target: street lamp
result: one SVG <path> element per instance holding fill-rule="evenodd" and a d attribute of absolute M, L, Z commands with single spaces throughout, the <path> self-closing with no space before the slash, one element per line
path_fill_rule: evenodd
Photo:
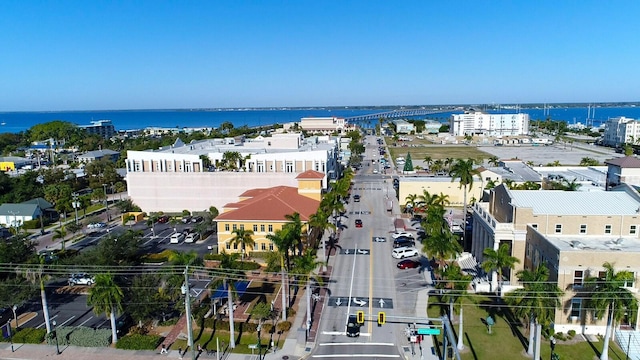
<path fill-rule="evenodd" d="M 12 215 L 14 216 L 14 220 L 12 223 L 12 224 L 15 228 L 15 232 L 17 235 L 19 225 L 18 227 L 17 215 L 21 214 L 20 213 L 20 211 L 16 211 L 8 210 L 7 212 Z"/>
<path fill-rule="evenodd" d="M 16 312 L 18 308 L 15 304 L 12 308 L 12 310 L 13 312 L 16 325 L 15 326 L 16 330 L 17 330 L 19 326 L 18 321 L 17 314 Z"/>
<path fill-rule="evenodd" d="M 78 208 L 80 205 L 80 203 L 78 201 L 78 194 L 74 192 L 72 195 L 72 199 L 73 199 L 72 205 L 75 211 L 75 223 L 77 226 L 78 222 Z"/>
<path fill-rule="evenodd" d="M 103 186 L 105 197 L 105 202 L 107 217 L 107 221 L 110 221 L 110 216 L 109 212 L 108 203 L 107 188 L 107 184 L 102 184 Z"/>
<path fill-rule="evenodd" d="M 56 347 L 56 351 L 57 355 L 60 355 L 61 353 L 59 347 L 57 332 L 57 331 L 56 327 L 57 323 L 54 319 L 52 322 L 53 328 L 53 332 L 55 339 Z"/>

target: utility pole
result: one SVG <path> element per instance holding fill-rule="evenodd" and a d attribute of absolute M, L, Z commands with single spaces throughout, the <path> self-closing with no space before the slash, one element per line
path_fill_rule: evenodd
<path fill-rule="evenodd" d="M 75 211 L 75 224 L 78 225 L 78 209 L 79 205 L 78 198 L 78 194 L 74 192 L 72 195 L 72 199 L 73 199 L 72 205 Z"/>
<path fill-rule="evenodd" d="M 188 265 L 187 265 L 184 272 L 185 278 L 185 283 L 184 287 L 185 293 L 185 304 L 187 323 L 188 341 L 188 345 L 191 351 L 192 359 L 193 360 L 197 359 L 196 358 L 193 340 L 193 333 L 191 317 L 190 292 L 189 284 Z"/>
<path fill-rule="evenodd" d="M 107 221 L 111 221 L 109 212 L 108 203 L 107 188 L 107 184 L 102 184 L 103 186 L 105 198 L 105 202 L 107 217 Z"/>

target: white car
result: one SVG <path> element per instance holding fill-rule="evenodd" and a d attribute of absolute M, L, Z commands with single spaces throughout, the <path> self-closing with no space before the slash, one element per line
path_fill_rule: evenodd
<path fill-rule="evenodd" d="M 189 243 L 196 242 L 200 237 L 199 233 L 193 232 L 192 232 L 187 235 L 184 242 L 187 243 Z"/>
<path fill-rule="evenodd" d="M 180 241 L 184 240 L 185 236 L 184 233 L 180 233 L 176 232 L 177 233 L 172 234 L 170 239 L 170 243 L 174 244 L 178 244 Z"/>
<path fill-rule="evenodd" d="M 391 235 L 393 239 L 395 239 L 399 237 L 404 237 L 415 238 L 415 236 L 411 233 L 403 231 L 397 231 Z"/>
<path fill-rule="evenodd" d="M 410 247 L 401 247 L 393 250 L 391 254 L 393 258 L 400 259 L 416 256 L 420 255 L 419 254 L 418 250 L 414 248 Z"/>
<path fill-rule="evenodd" d="M 94 284 L 95 282 L 95 278 L 85 273 L 81 273 L 77 274 L 72 274 L 68 281 L 69 286 L 80 285 L 90 286 Z"/>

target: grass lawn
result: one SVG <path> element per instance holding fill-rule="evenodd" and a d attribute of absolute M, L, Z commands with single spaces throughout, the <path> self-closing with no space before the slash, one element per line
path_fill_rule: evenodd
<path fill-rule="evenodd" d="M 194 329 L 194 341 L 197 349 L 197 344 L 201 345 L 203 349 L 216 350 L 216 338 L 220 342 L 221 351 L 223 344 L 229 345 L 229 332 L 220 330 L 213 331 L 210 329 L 203 330 L 200 334 L 199 330 Z M 240 342 L 236 342 L 236 347 L 232 352 L 234 353 L 251 354 L 253 350 L 249 348 L 249 345 L 257 344 L 257 333 L 245 333 L 242 334 Z M 184 350 L 187 348 L 187 341 L 185 340 L 178 339 L 171 345 L 170 349 L 176 350 L 180 348 Z M 286 333 L 281 335 L 277 334 L 273 334 L 273 341 L 277 347 L 281 347 L 286 337 Z M 270 338 L 270 334 L 261 333 L 262 345 L 264 348 L 269 344 Z M 236 332 L 236 340 L 239 333 Z"/>
<path fill-rule="evenodd" d="M 495 306 L 488 297 L 477 297 L 478 304 L 465 304 L 464 311 L 464 341 L 465 349 L 461 354 L 462 360 L 507 359 L 531 359 L 526 356 L 528 340 L 527 330 L 519 324 L 510 324 L 506 312 L 502 311 L 500 307 Z M 574 341 L 557 341 L 555 351 L 561 359 L 574 359 L 589 360 L 598 358 L 604 342 L 600 341 L 595 343 L 587 341 L 577 340 L 581 336 L 577 335 Z M 612 341 L 609 348 L 609 359 L 625 360 L 625 353 Z M 550 359 L 550 345 L 548 340 L 543 339 L 541 346 L 541 359 Z M 482 322 L 490 313 L 495 321 L 491 334 L 488 333 L 487 326 Z M 429 317 L 435 317 L 440 316 L 440 305 L 433 305 L 428 308 Z M 430 303 L 440 301 L 430 296 Z M 458 322 L 453 327 L 457 337 Z M 438 336 L 438 342 L 442 343 L 442 336 Z"/>

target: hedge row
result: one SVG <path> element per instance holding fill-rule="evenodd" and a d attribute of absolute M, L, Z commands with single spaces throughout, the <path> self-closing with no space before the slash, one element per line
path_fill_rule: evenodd
<path fill-rule="evenodd" d="M 214 318 L 208 318 L 204 320 L 203 326 L 208 329 L 213 328 L 215 323 L 215 330 L 229 330 L 229 322 L 224 320 L 214 321 Z M 250 333 L 257 332 L 258 323 L 248 323 L 234 322 L 234 327 L 237 332 L 241 331 Z M 276 326 L 276 330 L 280 332 L 284 332 L 289 331 L 292 325 L 290 321 L 281 321 Z M 262 332 L 271 332 L 273 328 L 272 324 L 266 323 L 262 325 Z"/>
<path fill-rule="evenodd" d="M 56 328 L 58 345 L 72 345 L 86 347 L 105 347 L 110 345 L 111 341 L 111 336 L 112 334 L 110 329 L 95 329 L 87 327 L 71 327 L 61 326 Z M 49 344 L 55 344 L 56 339 L 52 337 L 48 339 Z"/>
<path fill-rule="evenodd" d="M 31 344 L 39 344 L 43 343 L 46 335 L 46 329 L 24 328 L 12 334 L 12 339 L 11 339 L 14 343 Z M 2 342 L 9 342 L 10 340 L 9 338 L 0 337 Z M 14 331 L 13 327 L 11 331 Z"/>
<path fill-rule="evenodd" d="M 116 344 L 116 348 L 120 349 L 129 350 L 155 350 L 164 338 L 157 335 L 147 335 L 135 334 L 133 335 L 128 335 L 120 338 Z"/>

